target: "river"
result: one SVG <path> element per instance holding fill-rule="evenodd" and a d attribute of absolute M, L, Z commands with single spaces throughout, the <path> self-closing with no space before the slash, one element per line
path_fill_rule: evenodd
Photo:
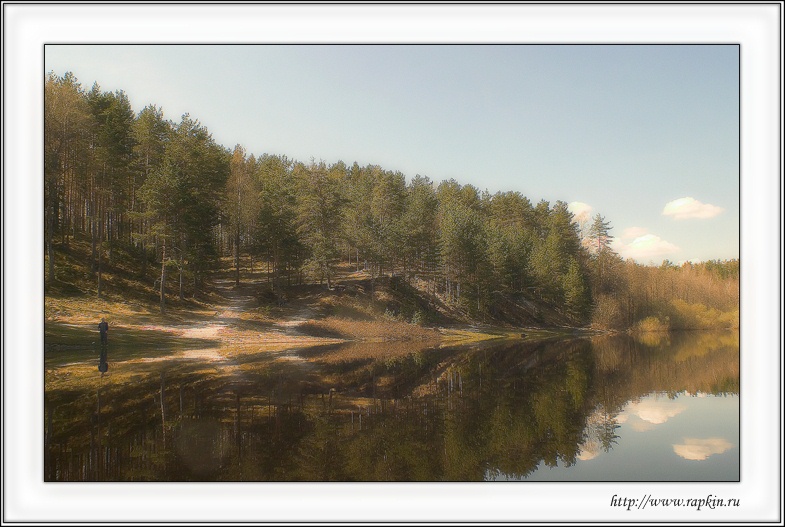
<path fill-rule="evenodd" d="M 523 340 L 450 348 L 431 348 L 411 343 L 359 343 L 316 347 L 280 352 L 242 353 L 229 360 L 216 360 L 209 350 L 183 353 L 134 341 L 64 351 L 46 346 L 44 479 L 48 481 L 434 481 L 739 481 L 739 332 L 685 332 L 633 338 L 627 335 L 531 342 Z M 47 334 L 48 343 L 57 342 L 57 334 Z"/>

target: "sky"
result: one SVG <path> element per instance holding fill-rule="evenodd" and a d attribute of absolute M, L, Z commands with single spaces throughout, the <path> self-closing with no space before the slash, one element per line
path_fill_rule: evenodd
<path fill-rule="evenodd" d="M 43 74 L 72 72 L 87 90 L 96 81 L 104 91 L 124 90 L 136 112 L 152 103 L 163 109 L 165 117 L 177 122 L 184 112 L 199 120 L 225 148 L 241 143 L 250 154 L 283 154 L 294 160 L 372 164 L 403 173 L 409 179 L 420 173 L 436 182 L 451 179 L 492 192 L 519 191 L 533 202 L 565 200 L 579 221 L 599 213 L 611 224 L 615 251 L 642 264 L 739 258 L 739 46 L 727 45 L 274 45 L 45 45 Z"/>

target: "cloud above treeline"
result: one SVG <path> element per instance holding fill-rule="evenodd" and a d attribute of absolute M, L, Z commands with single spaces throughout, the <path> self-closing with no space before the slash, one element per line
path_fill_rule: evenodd
<path fill-rule="evenodd" d="M 624 259 L 633 259 L 641 263 L 660 262 L 665 259 L 676 260 L 681 251 L 680 247 L 641 227 L 631 227 L 626 229 L 619 235 L 615 235 L 611 242 L 611 248 Z M 586 203 L 578 201 L 568 202 L 568 209 L 573 215 L 573 219 L 582 229 L 586 229 L 591 219 L 593 207 Z M 674 210 L 679 208 L 678 202 L 685 200 L 690 200 L 702 207 L 714 207 L 710 205 L 705 205 L 690 198 L 682 198 L 682 200 L 675 200 L 666 205 L 666 209 L 672 204 L 677 204 Z M 690 205 L 688 203 L 681 205 L 683 214 L 695 213 L 695 211 L 690 212 Z"/>
<path fill-rule="evenodd" d="M 580 224 L 589 220 L 591 216 L 592 207 L 586 203 L 575 201 L 568 203 L 568 210 L 572 213 L 574 217 L 574 221 L 580 225 Z"/>
<path fill-rule="evenodd" d="M 639 262 L 658 261 L 665 259 L 671 259 L 678 255 L 681 249 L 674 244 L 663 239 L 659 236 L 639 227 L 632 227 L 624 230 L 620 237 L 614 239 L 611 245 L 614 251 L 624 259 L 631 258 Z"/>
<path fill-rule="evenodd" d="M 725 210 L 721 207 L 709 204 L 703 203 L 691 197 L 685 197 L 668 202 L 661 213 L 666 216 L 670 216 L 677 220 L 688 219 L 707 219 L 715 217 Z"/>

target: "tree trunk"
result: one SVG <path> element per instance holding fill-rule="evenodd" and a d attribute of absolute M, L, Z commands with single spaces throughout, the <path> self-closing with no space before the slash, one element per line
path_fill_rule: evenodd
<path fill-rule="evenodd" d="M 103 234 L 102 223 L 99 232 L 99 236 L 97 252 L 98 259 L 97 260 L 97 271 L 98 275 L 97 280 L 97 294 L 98 298 L 101 298 L 102 292 L 102 252 L 101 241 Z"/>
<path fill-rule="evenodd" d="M 179 300 L 182 302 L 184 299 L 184 291 L 183 286 L 184 288 L 183 275 L 183 262 L 181 258 L 179 269 Z"/>
<path fill-rule="evenodd" d="M 54 224 L 52 216 L 54 216 L 50 210 L 49 218 L 47 218 L 48 227 L 47 238 L 48 269 L 50 282 L 54 282 L 55 278 L 54 256 L 53 243 L 53 234 Z"/>
<path fill-rule="evenodd" d="M 142 279 L 146 278 L 147 272 L 147 258 L 146 245 L 143 240 L 140 245 L 140 264 L 141 268 L 140 275 Z"/>
<path fill-rule="evenodd" d="M 239 223 L 235 235 L 235 286 L 240 286 L 240 234 Z"/>
<path fill-rule="evenodd" d="M 102 292 L 102 252 L 99 247 L 98 254 L 97 280 L 97 294 L 98 298 L 101 298 Z"/>
<path fill-rule="evenodd" d="M 97 270 L 97 250 L 96 246 L 97 240 L 97 227 L 96 218 L 95 203 L 91 203 L 91 221 L 90 219 L 91 226 L 91 273 L 94 275 Z"/>
<path fill-rule="evenodd" d="M 162 314 L 165 313 L 165 294 L 166 272 L 166 244 L 164 239 L 162 243 L 162 267 L 161 271 L 160 292 L 160 309 Z"/>
<path fill-rule="evenodd" d="M 107 224 L 108 230 L 109 254 L 109 260 L 110 264 L 114 262 L 114 246 L 113 239 L 114 225 L 115 221 L 114 218 L 114 214 L 110 211 Z"/>

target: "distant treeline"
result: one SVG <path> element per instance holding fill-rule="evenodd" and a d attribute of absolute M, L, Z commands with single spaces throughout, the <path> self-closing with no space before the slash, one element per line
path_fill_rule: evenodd
<path fill-rule="evenodd" d="M 249 256 L 269 269 L 271 288 L 277 292 L 306 281 L 321 281 L 332 287 L 337 263 L 344 262 L 368 272 L 372 279 L 393 274 L 477 319 L 492 319 L 500 302 L 518 299 L 555 306 L 567 321 L 606 328 L 656 330 L 693 327 L 724 327 L 738 325 L 739 260 L 650 267 L 623 260 L 611 250 L 611 225 L 598 213 L 588 225 L 579 227 L 564 201 L 532 203 L 518 192 L 489 193 L 451 180 L 436 184 L 420 174 L 408 181 L 403 174 L 372 166 L 300 162 L 272 154 L 249 155 L 240 144 L 230 150 L 216 143 L 206 128 L 186 113 L 178 123 L 164 119 L 162 110 L 151 104 L 135 114 L 124 92 L 103 92 L 97 84 L 85 91 L 70 72 L 61 77 L 50 72 L 45 83 L 45 237 L 48 281 L 56 281 L 55 244 L 67 245 L 70 237 L 91 240 L 91 266 L 100 296 L 103 260 L 116 258 L 117 248 L 133 255 L 140 276 L 152 276 L 151 265 L 155 265 L 161 305 L 165 309 L 167 279 L 176 274 L 180 296 L 197 292 L 204 276 L 222 256 L 234 255 L 238 282 L 241 256 Z"/>

